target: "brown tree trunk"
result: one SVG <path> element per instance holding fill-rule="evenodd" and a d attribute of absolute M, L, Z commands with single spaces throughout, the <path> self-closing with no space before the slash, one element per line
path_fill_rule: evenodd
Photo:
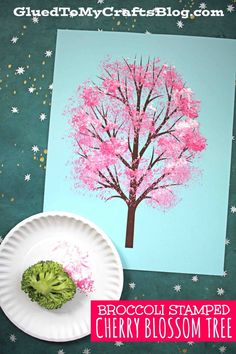
<path fill-rule="evenodd" d="M 126 231 L 126 236 L 125 247 L 128 248 L 133 248 L 134 233 L 135 217 L 136 207 L 130 206 L 128 208 L 127 222 Z"/>

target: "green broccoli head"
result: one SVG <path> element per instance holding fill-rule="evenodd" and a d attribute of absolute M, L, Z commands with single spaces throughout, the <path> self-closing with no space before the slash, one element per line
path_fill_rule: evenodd
<path fill-rule="evenodd" d="M 21 285 L 21 289 L 26 293 L 27 293 L 31 301 L 35 301 L 41 306 L 47 309 L 56 309 L 60 308 L 63 304 L 72 299 L 76 291 L 76 287 L 73 281 L 69 276 L 64 270 L 62 265 L 56 262 L 52 261 L 40 261 L 26 269 L 22 277 Z"/>

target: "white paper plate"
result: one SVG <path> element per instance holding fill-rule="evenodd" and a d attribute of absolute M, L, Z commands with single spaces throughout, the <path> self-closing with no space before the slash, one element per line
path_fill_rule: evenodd
<path fill-rule="evenodd" d="M 43 340 L 60 342 L 74 340 L 90 334 L 90 300 L 119 300 L 123 285 L 123 272 L 121 262 L 118 253 L 110 240 L 100 229 L 84 218 L 73 214 L 61 212 L 46 212 L 29 217 L 13 228 L 5 238 L 0 247 L 0 305 L 7 316 L 15 325 L 28 334 Z M 21 278 L 25 269 L 38 261 L 49 259 L 49 250 L 52 244 L 64 240 L 77 245 L 82 251 L 89 251 L 95 291 L 88 295 L 82 294 L 77 291 L 75 297 L 60 309 L 50 311 L 40 307 L 37 303 L 31 302 L 27 295 L 21 290 Z"/>

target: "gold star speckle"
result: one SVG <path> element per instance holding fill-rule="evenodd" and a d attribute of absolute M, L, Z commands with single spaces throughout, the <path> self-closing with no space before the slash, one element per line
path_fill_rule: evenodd
<path fill-rule="evenodd" d="M 12 64 L 8 64 L 8 68 L 11 69 L 12 68 Z"/>
<path fill-rule="evenodd" d="M 45 160 L 43 156 L 40 157 L 40 162 L 44 162 L 44 160 Z"/>

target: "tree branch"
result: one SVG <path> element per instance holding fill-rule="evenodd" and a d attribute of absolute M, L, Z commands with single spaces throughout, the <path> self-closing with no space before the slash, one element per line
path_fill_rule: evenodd
<path fill-rule="evenodd" d="M 151 96 L 157 81 L 160 76 L 161 73 L 163 68 L 161 68 L 156 78 L 157 79 L 154 79 L 155 67 L 153 62 L 153 84 L 151 89 L 150 90 L 143 107 L 143 111 L 146 111 L 147 108 L 151 101 L 152 101 L 156 98 L 160 97 L 162 95 L 158 95 L 153 98 L 151 98 Z"/>
<path fill-rule="evenodd" d="M 154 160 L 154 149 L 153 147 L 152 155 L 146 172 L 142 175 L 137 183 L 137 187 L 139 187 L 143 181 L 149 171 L 153 168 L 156 163 L 160 161 L 164 160 L 166 159 L 161 157 L 164 155 L 165 151 L 163 152 Z"/>
<path fill-rule="evenodd" d="M 120 155 L 117 155 L 124 165 L 130 169 L 132 169 L 131 165 Z"/>
<path fill-rule="evenodd" d="M 76 141 L 79 147 L 82 152 L 82 155 L 79 151 L 78 153 L 80 156 L 86 159 L 88 159 L 88 156 L 84 151 L 81 145 L 78 140 L 78 139 L 75 138 Z"/>
<path fill-rule="evenodd" d="M 138 206 L 138 204 L 149 194 L 147 193 L 150 193 L 158 184 L 159 183 L 167 176 L 169 175 L 169 173 L 165 173 L 161 176 L 146 189 L 139 197 L 136 202 Z"/>
<path fill-rule="evenodd" d="M 127 204 L 127 198 L 123 191 L 122 191 L 120 187 L 116 182 L 117 181 L 113 182 L 109 181 L 109 180 L 100 170 L 99 172 L 99 176 L 102 178 L 104 178 L 108 185 L 109 185 L 114 188 L 111 189 L 114 189 Z"/>
<path fill-rule="evenodd" d="M 123 198 L 122 197 L 118 195 L 114 195 L 114 196 L 109 197 L 104 201 L 108 201 L 114 198 L 121 198 L 123 201 Z"/>
<path fill-rule="evenodd" d="M 171 95 L 168 90 L 166 85 L 165 85 L 168 98 L 167 108 L 166 111 L 165 116 L 162 121 L 161 123 L 156 129 L 154 133 L 149 133 L 147 140 L 140 152 L 140 157 L 142 157 L 144 153 L 147 149 L 151 142 L 151 141 L 157 137 L 159 132 L 169 119 L 171 116 L 175 111 L 172 112 L 170 116 L 169 113 L 169 112 L 171 100 Z M 162 114 L 163 110 L 162 110 L 159 115 L 159 116 Z M 172 92 L 172 87 L 171 89 L 171 94 Z"/>
<path fill-rule="evenodd" d="M 171 183 L 171 184 L 164 185 L 155 187 L 153 190 L 161 189 L 170 187 L 174 186 L 178 186 L 182 184 L 175 183 Z"/>

